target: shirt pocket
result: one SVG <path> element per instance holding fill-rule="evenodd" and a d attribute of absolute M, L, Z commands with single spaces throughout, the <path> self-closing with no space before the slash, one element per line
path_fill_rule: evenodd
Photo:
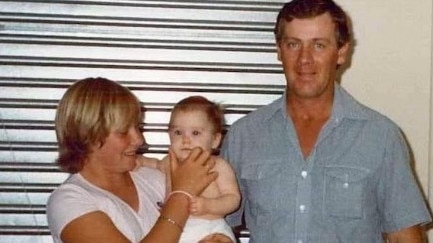
<path fill-rule="evenodd" d="M 363 195 L 367 177 L 369 174 L 369 170 L 365 168 L 334 166 L 325 167 L 325 175 L 324 179 L 325 191 L 324 195 L 325 197 L 325 212 L 330 216 L 350 218 L 362 218 L 363 210 Z"/>
<path fill-rule="evenodd" d="M 292 194 L 287 193 L 294 184 L 289 182 L 291 179 L 290 172 L 282 161 L 267 161 L 260 161 L 263 163 L 249 163 L 242 166 L 239 174 L 244 192 L 245 196 L 248 200 L 251 210 L 256 212 L 258 214 L 270 214 L 268 213 L 284 210 L 287 200 L 287 196 Z"/>
<path fill-rule="evenodd" d="M 242 180 L 243 179 L 251 181 L 256 181 L 271 178 L 275 175 L 278 174 L 281 169 L 281 163 L 272 161 L 271 163 L 267 163 L 263 164 L 259 163 L 251 163 L 246 165 L 242 167 L 240 176 Z"/>

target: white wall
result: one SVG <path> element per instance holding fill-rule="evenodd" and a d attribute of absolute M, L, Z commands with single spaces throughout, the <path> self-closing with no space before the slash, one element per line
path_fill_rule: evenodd
<path fill-rule="evenodd" d="M 352 18 L 356 44 L 351 66 L 343 75 L 342 84 L 360 101 L 385 114 L 397 123 L 406 135 L 412 149 L 415 160 L 415 168 L 421 184 L 431 207 L 433 203 L 433 147 L 432 143 L 433 135 L 431 128 L 433 124 L 432 103 L 432 0 L 409 1 L 405 0 L 337 0 L 347 11 Z M 433 230 L 429 230 L 429 238 L 433 239 Z"/>

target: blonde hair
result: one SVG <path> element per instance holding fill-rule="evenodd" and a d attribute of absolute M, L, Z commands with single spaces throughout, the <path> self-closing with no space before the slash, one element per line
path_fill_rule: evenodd
<path fill-rule="evenodd" d="M 63 171 L 71 173 L 76 173 L 83 168 L 85 160 L 90 152 L 92 146 L 102 146 L 110 132 L 114 130 L 126 130 L 132 126 L 138 126 L 142 120 L 141 106 L 136 96 L 128 89 L 113 81 L 103 78 L 87 78 L 76 82 L 68 88 L 58 105 L 55 120 L 55 127 L 59 150 L 59 155 L 57 162 Z"/>

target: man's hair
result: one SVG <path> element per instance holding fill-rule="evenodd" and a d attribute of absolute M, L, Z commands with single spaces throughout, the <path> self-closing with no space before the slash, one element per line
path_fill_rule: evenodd
<path fill-rule="evenodd" d="M 170 130 L 174 117 L 178 111 L 186 112 L 191 111 L 203 111 L 206 115 L 210 123 L 212 124 L 214 133 L 222 133 L 224 122 L 224 115 L 223 110 L 221 106 L 215 103 L 210 101 L 204 97 L 200 96 L 192 96 L 185 98 L 178 102 L 174 107 L 172 111 L 170 119 L 169 128 Z"/>
<path fill-rule="evenodd" d="M 313 18 L 317 16 L 321 15 L 325 13 L 329 13 L 335 25 L 335 35 L 337 42 L 338 48 L 340 48 L 351 40 L 351 36 L 348 19 L 343 9 L 332 0 L 293 0 L 285 4 L 280 11 L 277 17 L 276 22 L 274 29 L 274 33 L 277 44 L 280 43 L 283 36 L 284 26 L 285 22 L 290 22 L 294 19 L 300 19 Z"/>
<path fill-rule="evenodd" d="M 142 120 L 141 106 L 138 100 L 130 90 L 113 81 L 103 78 L 88 78 L 78 81 L 69 87 L 58 104 L 55 120 L 55 127 L 59 150 L 59 155 L 57 162 L 62 170 L 71 173 L 77 173 L 83 168 L 84 162 L 91 151 L 92 147 L 102 146 L 110 132 L 117 130 L 121 131 L 126 130 L 132 126 L 139 126 Z"/>

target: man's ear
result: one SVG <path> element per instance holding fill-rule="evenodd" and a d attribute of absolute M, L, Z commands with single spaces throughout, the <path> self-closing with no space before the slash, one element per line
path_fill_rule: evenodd
<path fill-rule="evenodd" d="M 280 62 L 281 60 L 281 50 L 280 43 L 278 42 L 276 42 L 277 57 L 277 58 Z"/>
<path fill-rule="evenodd" d="M 337 64 L 340 65 L 344 64 L 347 60 L 348 59 L 348 55 L 350 47 L 349 41 L 343 45 L 343 46 L 338 49 L 338 55 Z"/>

